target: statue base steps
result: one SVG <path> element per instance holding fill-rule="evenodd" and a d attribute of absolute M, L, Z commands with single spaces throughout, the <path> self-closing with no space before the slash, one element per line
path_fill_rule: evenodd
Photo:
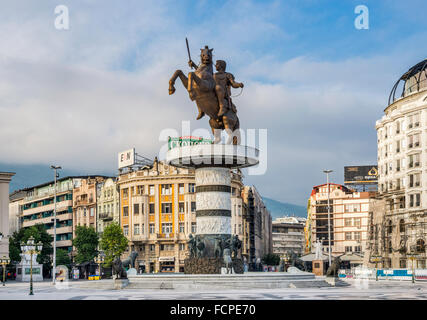
<path fill-rule="evenodd" d="M 123 279 L 117 278 L 119 279 L 114 279 L 114 289 L 116 290 L 120 290 L 128 286 L 129 284 L 129 279 Z"/>

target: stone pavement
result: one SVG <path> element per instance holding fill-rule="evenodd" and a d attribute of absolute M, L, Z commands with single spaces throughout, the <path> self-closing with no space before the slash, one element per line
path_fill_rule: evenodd
<path fill-rule="evenodd" d="M 408 299 L 427 300 L 427 282 L 418 282 L 414 284 L 408 281 L 370 281 L 361 285 L 353 280 L 348 280 L 350 286 L 346 287 L 314 288 L 293 288 L 237 290 L 201 290 L 141 289 L 108 290 L 102 289 L 80 289 L 71 282 L 70 288 L 58 289 L 49 282 L 40 282 L 34 283 L 34 296 L 29 296 L 29 283 L 8 282 L 5 287 L 0 286 L 0 300 L 14 300 L 19 299 L 34 300 L 38 299 L 47 300 L 151 300 L 201 300 L 248 300 L 303 300 L 307 299 L 314 300 L 335 300 L 364 299 L 382 300 L 395 299 Z"/>

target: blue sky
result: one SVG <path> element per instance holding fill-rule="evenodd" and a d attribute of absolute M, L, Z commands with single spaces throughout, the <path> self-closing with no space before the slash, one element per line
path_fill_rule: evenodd
<path fill-rule="evenodd" d="M 426 57 L 427 22 L 425 16 L 427 5 L 424 1 L 120 1 L 61 1 L 70 11 L 70 29 L 61 31 L 54 28 L 56 1 L 28 1 L 1 1 L 0 17 L 0 169 L 7 170 L 9 164 L 46 165 L 47 177 L 51 175 L 48 165 L 54 162 L 74 171 L 115 174 L 117 152 L 136 146 L 137 152 L 152 158 L 157 155 L 163 143 L 159 141 L 160 130 L 167 128 L 181 129 L 181 120 L 190 120 L 192 128 L 208 128 L 207 119 L 195 121 L 196 109 L 180 83 L 174 96 L 167 94 L 168 79 L 177 68 L 188 72 L 185 36 L 189 39 L 193 61 L 197 62 L 199 49 L 206 44 L 214 48 L 214 59 L 224 59 L 237 80 L 246 83 L 242 95 L 235 99 L 242 128 L 268 128 L 268 171 L 262 176 L 246 176 L 245 183 L 256 185 L 262 195 L 282 201 L 305 205 L 312 187 L 324 181 L 323 168 L 335 169 L 332 181 L 343 183 L 343 166 L 376 164 L 376 144 L 375 121 L 381 117 L 394 82 L 410 67 Z M 369 30 L 356 30 L 354 7 L 362 4 L 369 8 Z"/>

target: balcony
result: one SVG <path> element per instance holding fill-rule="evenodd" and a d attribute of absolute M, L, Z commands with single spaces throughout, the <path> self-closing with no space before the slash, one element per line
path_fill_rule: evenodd
<path fill-rule="evenodd" d="M 113 213 L 109 212 L 101 212 L 103 213 L 99 213 L 99 219 L 106 221 L 110 221 L 113 220 Z"/>
<path fill-rule="evenodd" d="M 157 238 L 164 239 L 173 239 L 174 237 L 174 233 L 166 233 L 164 234 L 157 234 Z"/>

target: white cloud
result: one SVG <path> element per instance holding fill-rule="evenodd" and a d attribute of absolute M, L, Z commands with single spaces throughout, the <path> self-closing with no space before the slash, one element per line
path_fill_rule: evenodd
<path fill-rule="evenodd" d="M 227 21 L 228 15 L 212 12 L 212 19 L 188 31 L 181 20 L 186 17 L 167 2 L 159 4 L 155 1 L 126 7 L 107 2 L 102 6 L 94 3 L 70 2 L 70 31 L 58 31 L 53 28 L 53 4 L 27 7 L 7 6 L 0 13 L 0 127 L 0 162 L 55 163 L 85 172 L 116 169 L 116 153 L 135 145 L 138 153 L 154 158 L 162 144 L 158 139 L 160 131 L 166 127 L 180 130 L 181 120 L 191 120 L 192 128 L 208 127 L 207 119 L 195 122 L 196 106 L 188 98 L 185 88 L 178 82 L 176 95 L 168 96 L 168 79 L 178 67 L 188 72 L 184 39 L 189 31 L 193 59 L 197 60 L 198 48 L 206 43 L 215 48 L 216 57 L 226 57 L 237 80 L 245 82 L 243 94 L 235 99 L 243 128 L 269 128 L 269 167 L 266 176 L 247 177 L 246 182 L 256 184 L 261 193 L 279 200 L 304 203 L 313 185 L 321 183 L 324 178 L 321 170 L 327 167 L 336 170 L 335 178 L 342 181 L 343 165 L 374 163 L 376 158 L 374 121 L 380 117 L 393 81 L 406 66 L 399 63 L 403 48 L 387 56 L 357 57 L 339 61 L 320 61 L 311 56 L 301 56 L 285 61 L 272 54 L 255 56 L 246 48 L 268 34 L 284 40 L 291 36 L 269 21 L 269 11 L 259 14 L 259 5 L 246 4 L 231 16 L 232 23 L 211 27 L 214 21 Z M 225 8 L 233 10 L 233 3 L 228 3 Z"/>

